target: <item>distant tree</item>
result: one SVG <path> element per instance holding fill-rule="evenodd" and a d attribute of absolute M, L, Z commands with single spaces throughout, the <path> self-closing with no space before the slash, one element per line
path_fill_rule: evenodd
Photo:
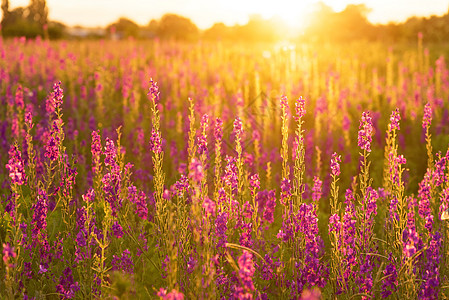
<path fill-rule="evenodd" d="M 37 23 L 42 29 L 48 22 L 48 9 L 46 4 L 46 0 L 31 0 L 29 5 L 28 8 L 29 12 L 27 18 L 31 23 Z"/>
<path fill-rule="evenodd" d="M 110 33 L 112 28 L 118 36 L 118 37 L 123 38 L 134 37 L 138 37 L 139 33 L 139 27 L 136 23 L 131 20 L 121 17 L 123 18 L 121 18 L 115 22 L 107 26 L 106 30 Z"/>
<path fill-rule="evenodd" d="M 158 24 L 157 35 L 164 39 L 186 40 L 190 40 L 190 41 L 198 39 L 199 35 L 199 30 L 197 26 L 189 19 L 178 15 L 172 14 L 165 14 L 160 20 Z"/>
<path fill-rule="evenodd" d="M 49 38 L 53 40 L 56 39 L 60 39 L 65 37 L 66 25 L 63 24 L 63 23 L 51 21 L 48 24 L 48 32 Z"/>
<path fill-rule="evenodd" d="M 367 15 L 370 10 L 363 4 L 356 5 L 352 4 L 348 5 L 342 12 L 336 13 L 330 7 L 323 3 L 319 3 L 317 9 L 313 15 L 311 25 L 307 30 L 306 35 L 309 39 L 316 40 L 341 41 L 347 41 L 357 39 L 374 39 L 374 26 L 367 20 Z"/>
<path fill-rule="evenodd" d="M 4 26 L 9 16 L 9 0 L 2 0 L 1 8 L 2 10 L 2 19 L 1 23 L 2 27 Z"/>
<path fill-rule="evenodd" d="M 9 9 L 9 0 L 2 0 L 2 6 L 3 16 L 1 24 L 2 26 L 2 32 L 3 36 L 24 36 L 28 38 L 34 38 L 38 36 L 44 36 L 46 33 L 45 29 L 47 28 L 48 16 L 48 9 L 45 0 L 31 0 L 28 7 L 18 7 L 11 11 Z"/>
<path fill-rule="evenodd" d="M 221 23 L 216 23 L 211 27 L 208 29 L 204 31 L 203 36 L 205 39 L 212 40 L 223 40 L 230 39 L 232 34 L 232 28 L 227 26 L 223 23 L 219 22 Z"/>

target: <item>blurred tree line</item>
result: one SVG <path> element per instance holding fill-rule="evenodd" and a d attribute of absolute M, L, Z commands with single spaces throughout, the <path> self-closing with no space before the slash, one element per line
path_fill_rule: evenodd
<path fill-rule="evenodd" d="M 5 37 L 24 36 L 28 38 L 34 38 L 38 36 L 55 39 L 63 37 L 65 26 L 61 23 L 49 21 L 48 18 L 48 8 L 45 0 L 30 0 L 28 7 L 18 7 L 12 10 L 10 10 L 9 0 L 2 0 L 1 10 L 2 9 L 1 31 L 4 38 Z"/>
<path fill-rule="evenodd" d="M 376 24 L 369 23 L 367 16 L 370 11 L 364 4 L 350 4 L 342 12 L 336 12 L 321 1 L 309 17 L 309 21 L 304 30 L 300 33 L 293 31 L 279 19 L 274 18 L 267 20 L 257 15 L 250 16 L 249 21 L 244 25 L 227 26 L 223 23 L 217 23 L 207 29 L 202 31 L 188 18 L 174 14 L 166 14 L 158 20 L 151 20 L 146 26 L 140 26 L 130 19 L 122 18 L 107 26 L 102 34 L 83 34 L 76 37 L 86 37 L 122 39 L 131 37 L 139 39 L 149 39 L 154 38 L 175 40 L 194 41 L 201 39 L 210 40 L 251 41 L 271 42 L 286 39 L 294 39 L 306 41 L 327 42 L 346 42 L 356 40 L 396 42 L 416 41 L 416 37 L 419 32 L 423 33 L 426 42 L 443 42 L 448 40 L 449 34 L 449 10 L 443 16 L 419 17 L 412 17 L 402 23 Z M 45 0 L 31 0 L 28 7 L 20 7 L 10 10 L 9 5 L 9 0 L 2 0 L 2 7 L 3 17 L 1 23 L 1 28 L 3 37 L 22 36 L 30 38 L 40 36 L 53 39 L 74 37 L 63 23 L 48 21 L 48 8 Z"/>

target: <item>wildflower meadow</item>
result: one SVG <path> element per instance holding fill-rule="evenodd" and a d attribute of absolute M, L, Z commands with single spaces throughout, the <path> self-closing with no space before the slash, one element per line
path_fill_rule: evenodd
<path fill-rule="evenodd" d="M 121 40 L 54 41 L 19 38 L 0 41 L 0 252 L 0 299 L 446 299 L 449 295 L 449 168 L 449 72 L 445 48 L 425 45 L 421 34 L 415 43 L 392 47 L 381 43 L 354 42 L 347 45 L 265 44 Z"/>

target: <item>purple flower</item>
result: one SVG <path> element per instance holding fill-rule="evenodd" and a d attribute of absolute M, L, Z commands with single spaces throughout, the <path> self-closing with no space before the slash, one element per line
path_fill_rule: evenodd
<path fill-rule="evenodd" d="M 226 156 L 225 160 L 227 161 L 227 165 L 226 165 L 224 173 L 223 178 L 222 178 L 226 186 L 230 187 L 232 191 L 236 191 L 237 190 L 238 180 L 238 173 L 236 164 L 236 160 L 234 157 L 230 156 Z"/>
<path fill-rule="evenodd" d="M 370 146 L 371 146 L 373 132 L 373 128 L 372 119 L 369 112 L 362 112 L 362 117 L 360 121 L 358 136 L 358 146 L 362 149 L 367 151 L 370 152 L 371 150 Z"/>
<path fill-rule="evenodd" d="M 206 214 L 210 216 L 214 216 L 216 211 L 216 206 L 215 202 L 210 199 L 209 197 L 205 197 L 204 201 L 203 202 L 203 206 L 202 204 L 204 211 L 205 209 Z"/>
<path fill-rule="evenodd" d="M 284 178 L 281 183 L 281 191 L 280 202 L 284 205 L 286 205 L 288 200 L 291 196 L 292 195 L 291 190 L 291 183 L 290 179 L 286 178 Z"/>
<path fill-rule="evenodd" d="M 189 166 L 189 178 L 193 180 L 194 182 L 199 183 L 203 180 L 204 176 L 204 172 L 203 167 L 200 161 L 195 158 L 192 158 L 192 160 Z"/>
<path fill-rule="evenodd" d="M 314 184 L 312 190 L 312 201 L 316 202 L 319 201 L 322 195 L 322 182 L 319 178 L 318 176 L 314 176 L 314 180 L 313 178 Z"/>
<path fill-rule="evenodd" d="M 198 155 L 207 154 L 207 137 L 206 133 L 208 128 L 209 116 L 206 114 L 204 114 L 201 120 L 201 125 L 202 133 L 197 137 L 198 149 Z"/>
<path fill-rule="evenodd" d="M 252 279 L 254 275 L 255 269 L 254 264 L 252 258 L 252 254 L 245 250 L 243 250 L 243 252 L 241 256 L 240 256 L 238 260 L 239 270 L 239 277 L 241 281 L 244 288 L 249 291 L 253 291 L 254 289 L 254 285 Z"/>
<path fill-rule="evenodd" d="M 59 109 L 62 104 L 63 100 L 63 91 L 61 87 L 61 83 L 60 81 L 56 83 L 55 83 L 53 87 L 53 93 L 52 98 L 53 96 L 53 101 L 55 109 Z"/>
<path fill-rule="evenodd" d="M 301 295 L 301 300 L 318 300 L 322 299 L 321 295 L 321 291 L 319 289 L 315 288 L 313 289 L 308 289 L 303 291 Z"/>
<path fill-rule="evenodd" d="M 154 151 L 153 152 L 158 154 L 162 152 L 162 143 L 160 133 L 161 132 L 157 131 L 153 128 L 149 144 L 150 146 L 150 151 Z"/>
<path fill-rule="evenodd" d="M 397 278 L 398 276 L 397 272 L 396 267 L 392 260 L 392 254 L 390 253 L 389 257 L 390 263 L 388 264 L 383 272 L 385 277 L 382 284 L 382 293 L 381 291 L 382 298 L 386 298 L 396 291 L 398 284 Z"/>
<path fill-rule="evenodd" d="M 62 105 L 63 100 L 63 91 L 60 86 L 61 82 L 59 81 L 53 85 L 53 91 L 51 95 L 47 98 L 46 104 L 46 108 L 47 112 L 51 114 L 52 113 L 56 111 L 54 110 L 59 110 L 61 105 Z"/>
<path fill-rule="evenodd" d="M 223 121 L 219 118 L 218 117 L 215 119 L 214 136 L 215 140 L 217 141 L 221 141 L 223 136 Z"/>
<path fill-rule="evenodd" d="M 428 247 L 425 252 L 427 260 L 426 258 L 423 268 L 422 275 L 423 282 L 422 280 L 421 288 L 418 292 L 418 297 L 421 299 L 438 299 L 439 292 L 440 278 L 440 264 L 441 254 L 442 246 L 441 248 L 442 239 L 441 235 L 437 232 L 431 236 Z"/>
<path fill-rule="evenodd" d="M 50 133 L 50 137 L 47 142 L 45 149 L 46 150 L 45 155 L 47 157 L 52 161 L 56 160 L 59 156 L 59 148 L 61 144 L 61 140 L 60 135 L 62 132 L 61 125 L 62 127 L 62 121 L 61 119 L 57 119 L 53 121 L 52 129 Z"/>
<path fill-rule="evenodd" d="M 94 173 L 98 172 L 99 164 L 100 166 L 101 146 L 101 139 L 99 135 L 99 131 L 92 131 L 91 137 L 92 137 L 91 147 L 92 161 L 93 165 L 92 166 L 92 170 Z"/>
<path fill-rule="evenodd" d="M 431 123 L 432 119 L 432 109 L 430 105 L 430 103 L 427 103 L 424 108 L 423 118 L 422 127 L 425 129 L 429 127 Z"/>
<path fill-rule="evenodd" d="M 340 218 L 338 214 L 334 214 L 330 216 L 329 221 L 329 232 L 335 232 L 338 234 L 340 230 L 341 226 Z"/>
<path fill-rule="evenodd" d="M 113 255 L 113 258 L 111 263 L 112 265 L 112 270 L 115 270 L 124 272 L 129 274 L 133 274 L 134 272 L 134 264 L 131 255 L 130 251 L 127 249 L 126 250 L 125 249 L 121 255 L 122 256 Z"/>
<path fill-rule="evenodd" d="M 135 214 L 136 214 L 142 219 L 147 219 L 148 217 L 147 197 L 145 193 L 141 190 L 138 194 L 135 186 L 131 186 L 129 187 L 128 188 L 128 197 L 131 203 L 135 204 L 136 208 L 135 209 Z"/>
<path fill-rule="evenodd" d="M 6 163 L 6 168 L 9 172 L 9 176 L 11 179 L 11 184 L 13 184 L 22 185 L 27 183 L 27 177 L 25 173 L 23 160 L 22 159 L 21 154 L 16 144 L 12 145 L 11 146 L 9 152 L 9 160 L 7 165 Z"/>
<path fill-rule="evenodd" d="M 14 258 L 13 259 L 17 256 L 13 247 L 11 247 L 9 243 L 3 243 L 2 245 L 3 251 L 2 249 L 3 257 L 3 261 L 7 267 L 11 268 L 14 266 L 12 262 L 10 262 L 10 258 Z"/>
<path fill-rule="evenodd" d="M 121 183 L 120 168 L 114 160 L 114 164 L 111 168 L 110 172 L 106 173 L 102 178 L 103 188 L 105 199 L 110 205 L 112 210 L 112 216 L 116 216 L 119 208 L 122 206 L 122 200 L 120 197 L 120 189 L 121 189 L 120 185 Z"/>
<path fill-rule="evenodd" d="M 397 108 L 391 113 L 390 120 L 390 126 L 392 130 L 400 130 L 400 126 L 399 121 L 401 120 L 400 113 L 398 108 Z"/>
<path fill-rule="evenodd" d="M 32 105 L 28 105 L 27 103 L 26 110 L 24 118 L 26 126 L 31 129 L 34 126 L 32 122 L 32 112 L 33 110 Z"/>
<path fill-rule="evenodd" d="M 24 108 L 23 93 L 23 91 L 22 86 L 19 84 L 16 91 L 15 98 L 15 105 L 21 110 L 25 109 Z"/>
<path fill-rule="evenodd" d="M 124 237 L 123 236 L 123 230 L 122 226 L 117 222 L 119 221 L 115 221 L 112 226 L 112 228 L 114 235 L 118 238 Z"/>
<path fill-rule="evenodd" d="M 39 191 L 36 203 L 32 206 L 33 212 L 32 224 L 34 225 L 32 233 L 34 239 L 36 239 L 39 235 L 44 237 L 47 226 L 47 222 L 48 200 L 46 192 L 43 190 L 39 190 Z"/>
<path fill-rule="evenodd" d="M 153 102 L 154 100 L 154 103 L 158 103 L 159 101 L 159 95 L 160 97 L 159 89 L 157 83 L 158 82 L 153 81 L 153 80 L 151 77 L 149 84 L 149 90 L 148 95 Z"/>
<path fill-rule="evenodd" d="M 70 267 L 67 267 L 63 272 L 59 279 L 59 283 L 56 287 L 56 290 L 60 295 L 63 299 L 71 299 L 75 297 L 75 293 L 80 290 L 80 288 L 78 282 L 74 282 L 74 281 Z"/>
<path fill-rule="evenodd" d="M 250 176 L 250 181 L 249 186 L 250 184 L 251 195 L 253 196 L 255 195 L 255 191 L 260 188 L 260 182 L 259 175 L 257 174 L 252 174 L 254 175 Z"/>
<path fill-rule="evenodd" d="M 184 300 L 184 294 L 181 292 L 179 292 L 175 289 L 168 293 L 166 289 L 160 288 L 160 289 L 157 294 L 157 296 L 161 298 L 163 300 Z"/>
<path fill-rule="evenodd" d="M 106 144 L 104 150 L 105 159 L 104 162 L 106 166 L 112 166 L 116 164 L 116 161 L 117 151 L 113 141 L 111 139 L 107 138 L 106 139 Z"/>
<path fill-rule="evenodd" d="M 262 216 L 265 221 L 269 223 L 273 223 L 274 221 L 274 213 L 276 205 L 276 199 L 275 190 L 267 191 L 266 190 L 258 193 L 258 198 L 257 196 L 256 200 L 259 204 L 259 207 L 264 207 L 263 216 Z M 263 197 L 265 205 L 261 205 L 261 199 L 259 199 Z"/>
<path fill-rule="evenodd" d="M 243 133 L 242 124 L 242 122 L 240 118 L 238 117 L 236 117 L 233 124 L 234 128 L 234 132 L 237 137 L 241 137 Z"/>
<path fill-rule="evenodd" d="M 219 248 L 224 248 L 227 241 L 227 234 L 226 236 L 227 229 L 228 213 L 226 212 L 220 212 L 215 220 L 215 230 L 217 239 L 217 243 L 216 247 Z"/>
<path fill-rule="evenodd" d="M 305 114 L 306 113 L 305 106 L 305 100 L 301 97 L 297 99 L 295 103 L 295 107 L 296 115 L 297 115 L 295 118 L 297 121 L 302 118 Z"/>
<path fill-rule="evenodd" d="M 281 108 L 282 110 L 288 112 L 289 108 L 288 100 L 286 96 L 284 95 L 282 96 L 281 97 L 280 102 Z"/>
<path fill-rule="evenodd" d="M 339 154 L 338 157 L 336 152 L 335 151 L 332 155 L 331 161 L 330 162 L 331 174 L 334 176 L 339 176 L 341 172 L 340 171 L 340 167 L 339 162 L 341 162 L 341 157 Z"/>
<path fill-rule="evenodd" d="M 95 199 L 95 193 L 94 189 L 90 188 L 84 195 L 82 195 L 83 200 L 86 202 L 93 202 Z"/>

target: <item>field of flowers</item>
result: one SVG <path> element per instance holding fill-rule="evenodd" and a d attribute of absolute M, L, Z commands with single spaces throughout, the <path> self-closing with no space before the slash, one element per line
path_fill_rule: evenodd
<path fill-rule="evenodd" d="M 253 45 L 201 42 L 193 44 L 153 41 L 88 41 L 0 40 L 0 216 L 0 299 L 279 299 L 446 299 L 449 295 L 448 211 L 449 207 L 449 72 L 442 47 L 426 48 L 420 35 L 415 45 L 390 47 L 379 44 L 323 45 Z"/>

